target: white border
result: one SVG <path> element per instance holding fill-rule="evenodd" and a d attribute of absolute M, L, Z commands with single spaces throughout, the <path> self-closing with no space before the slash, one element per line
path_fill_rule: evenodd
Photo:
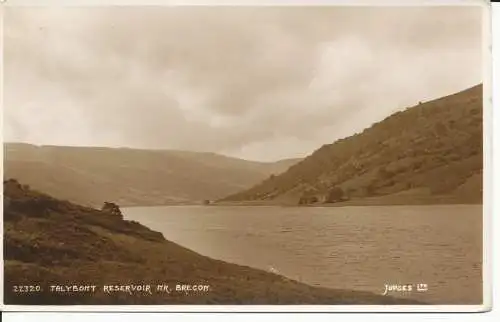
<path fill-rule="evenodd" d="M 492 309 L 492 254 L 491 250 L 492 242 L 493 187 L 492 183 L 492 131 L 493 117 L 492 99 L 491 26 L 489 17 L 491 17 L 491 4 L 485 0 L 354 0 L 355 2 L 347 0 L 316 0 L 305 2 L 305 0 L 261 0 L 247 1 L 243 0 L 223 1 L 218 0 L 210 2 L 204 1 L 180 0 L 106 0 L 105 2 L 97 0 L 76 0 L 69 2 L 65 0 L 0 0 L 5 7 L 20 6 L 107 6 L 142 6 L 147 5 L 176 6 L 180 5 L 187 6 L 308 6 L 454 6 L 481 6 L 483 10 L 483 141 L 483 262 L 483 305 L 477 305 L 111 305 L 104 306 L 94 305 L 54 306 L 36 305 L 3 305 L 3 264 L 0 269 L 2 285 L 0 292 L 0 307 L 2 311 L 49 312 L 201 312 L 363 312 L 484 312 Z M 0 110 L 3 110 L 3 58 L 0 64 Z M 3 8 L 0 8 L 0 48 L 3 54 Z M 3 129 L 3 118 L 0 114 L 0 129 Z M 0 221 L 0 228 L 3 233 L 3 215 Z M 3 263 L 3 246 L 2 242 L 1 262 Z M 3 163 L 3 148 L 0 154 Z M 3 197 L 0 203 L 3 212 Z M 3 178 L 3 165 L 0 172 Z M 2 184 L 0 192 L 4 193 Z M 1 139 L 4 131 L 0 131 Z"/>
<path fill-rule="evenodd" d="M 4 169 L 3 164 L 4 160 L 3 153 L 4 152 L 3 145 L 3 125 L 4 97 L 3 93 L 4 87 L 4 46 L 3 48 L 4 40 L 4 8 L 0 4 L 0 58 L 1 56 L 0 65 L 0 142 L 2 142 L 2 149 L 0 149 L 0 154 L 2 165 L 0 168 L 0 174 L 2 178 L 2 183 L 4 176 Z M 4 246 L 3 239 L 3 234 L 4 230 L 3 225 L 3 208 L 4 210 L 3 201 L 3 182 L 0 188 L 0 210 L 1 214 L 0 223 L 0 234 L 2 243 L 1 246 L 2 251 L 0 253 L 0 283 L 1 287 L 0 292 L 0 308 L 3 312 L 4 308 L 3 294 L 4 296 L 4 271 L 3 250 Z"/>
<path fill-rule="evenodd" d="M 417 312 L 426 313 L 445 312 L 456 313 L 465 312 L 469 313 L 490 311 L 483 305 L 186 305 L 169 305 L 164 305 L 68 305 L 64 306 L 52 305 L 3 305 L 2 310 L 6 311 L 23 312 L 113 312 L 161 312 L 184 313 L 194 312 L 211 313 L 221 313 L 232 312 L 236 313 L 267 312 L 311 313 L 358 312 Z"/>
<path fill-rule="evenodd" d="M 493 213 L 493 179 L 492 175 L 493 171 L 493 111 L 492 88 L 492 80 L 493 76 L 492 69 L 492 27 L 491 23 L 492 13 L 490 4 L 490 10 L 483 10 L 483 89 L 483 261 L 482 265 L 483 271 L 483 305 L 486 310 L 491 310 L 493 305 L 492 268 L 493 266 L 491 261 L 492 257 L 493 233 L 493 227 L 492 223 Z"/>
<path fill-rule="evenodd" d="M 333 6 L 430 6 L 451 6 L 464 5 L 477 6 L 479 5 L 489 7 L 489 1 L 485 0 L 142 0 L 74 0 L 70 1 L 66 0 L 0 0 L 7 6 L 50 6 L 54 5 L 61 6 L 150 6 Z"/>

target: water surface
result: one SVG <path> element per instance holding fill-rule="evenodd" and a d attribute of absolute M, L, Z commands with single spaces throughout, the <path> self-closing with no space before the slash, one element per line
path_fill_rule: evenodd
<path fill-rule="evenodd" d="M 309 284 L 326 287 L 369 291 L 383 294 L 386 284 L 413 284 L 412 292 L 397 292 L 390 295 L 409 297 L 436 304 L 480 304 L 482 300 L 482 205 L 441 205 L 436 206 L 316 207 L 252 207 L 184 206 L 127 208 L 123 210 L 126 219 L 138 221 L 154 230 L 162 232 L 167 239 L 207 256 L 225 261 L 272 271 Z M 428 284 L 428 292 L 416 292 L 416 283 Z"/>

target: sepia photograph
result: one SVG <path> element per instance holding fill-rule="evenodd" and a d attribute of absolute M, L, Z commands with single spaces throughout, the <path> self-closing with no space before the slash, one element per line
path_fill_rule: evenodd
<path fill-rule="evenodd" d="M 432 5 L 412 1 L 413 5 L 374 4 L 228 5 L 19 5 L 7 1 L 1 8 L 2 31 L 3 253 L 3 309 L 47 307 L 56 310 L 78 305 L 98 310 L 101 306 L 134 307 L 161 306 L 160 310 L 253 310 L 266 306 L 278 311 L 323 310 L 362 306 L 366 312 L 381 306 L 386 310 L 455 306 L 462 311 L 488 310 L 490 303 L 485 251 L 487 244 L 489 175 L 486 166 L 490 105 L 488 37 L 489 4 L 474 0 Z"/>

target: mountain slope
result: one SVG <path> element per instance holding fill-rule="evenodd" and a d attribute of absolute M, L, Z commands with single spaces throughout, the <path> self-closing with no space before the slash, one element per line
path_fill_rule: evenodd
<path fill-rule="evenodd" d="M 297 160 L 286 160 L 275 163 L 267 163 L 248 161 L 210 153 L 202 153 L 181 151 L 120 149 L 85 147 L 35 146 L 26 144 L 6 143 L 4 147 L 4 165 L 5 177 L 15 177 L 27 184 L 61 198 L 87 205 L 100 205 L 105 201 L 112 201 L 124 205 L 150 205 L 185 202 L 198 202 L 206 199 L 213 200 L 251 186 L 275 173 L 284 171 Z"/>
<path fill-rule="evenodd" d="M 409 304 L 418 302 L 364 292 L 314 287 L 274 274 L 205 257 L 165 239 L 161 233 L 153 231 L 136 222 L 123 220 L 121 216 L 59 200 L 30 189 L 15 180 L 6 180 L 4 184 L 4 300 L 6 304 L 51 305 L 163 304 Z M 116 292 L 106 293 L 105 286 L 126 285 L 150 285 L 150 292 Z M 206 291 L 179 291 L 176 286 L 181 284 L 207 285 Z M 94 292 L 74 292 L 73 287 L 83 287 L 87 285 L 95 285 Z M 169 293 L 157 289 L 157 284 L 169 286 Z M 34 290 L 22 292 L 27 284 Z M 66 292 L 54 292 L 55 286 Z"/>
<path fill-rule="evenodd" d="M 265 201 L 305 204 L 344 201 L 348 199 L 385 198 L 383 203 L 422 203 L 447 202 L 479 203 L 482 199 L 482 84 L 463 91 L 435 100 L 423 103 L 392 115 L 357 134 L 323 146 L 312 154 L 280 175 L 272 177 L 249 189 L 227 197 L 223 201 Z"/>

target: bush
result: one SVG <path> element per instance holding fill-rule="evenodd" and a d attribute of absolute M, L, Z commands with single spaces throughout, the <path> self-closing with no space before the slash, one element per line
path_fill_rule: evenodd
<path fill-rule="evenodd" d="M 325 202 L 328 203 L 332 203 L 344 200 L 344 191 L 339 187 L 333 187 L 333 188 L 329 190 L 326 196 Z"/>
<path fill-rule="evenodd" d="M 299 200 L 299 204 L 302 205 L 313 204 L 317 202 L 318 202 L 318 198 L 315 196 L 302 196 Z"/>
<path fill-rule="evenodd" d="M 380 167 L 378 171 L 378 177 L 384 180 L 392 178 L 394 175 L 394 173 L 388 170 L 384 167 Z"/>
<path fill-rule="evenodd" d="M 123 216 L 119 207 L 119 206 L 114 203 L 110 202 L 105 202 L 101 210 L 101 211 L 114 215 L 118 216 L 121 218 L 123 218 Z"/>

